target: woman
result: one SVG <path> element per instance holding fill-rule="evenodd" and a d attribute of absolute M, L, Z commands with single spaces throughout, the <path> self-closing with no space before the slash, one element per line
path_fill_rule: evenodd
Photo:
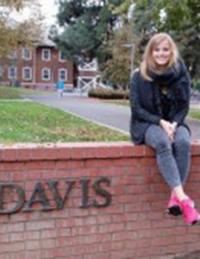
<path fill-rule="evenodd" d="M 177 215 L 183 214 L 184 219 L 187 224 L 192 225 L 199 221 L 200 217 L 198 212 L 194 207 L 194 202 L 188 197 L 183 188 L 188 176 L 191 156 L 190 149 L 190 131 L 188 126 L 185 122 L 185 118 L 188 112 L 189 107 L 190 89 L 190 78 L 183 62 L 180 58 L 177 47 L 172 38 L 167 33 L 158 33 L 151 38 L 145 50 L 144 56 L 139 69 L 134 72 L 132 81 L 130 98 L 131 108 L 131 133 L 132 139 L 135 144 L 145 144 L 155 149 L 156 153 L 157 162 L 160 172 L 171 189 L 171 193 L 167 208 L 168 214 Z"/>

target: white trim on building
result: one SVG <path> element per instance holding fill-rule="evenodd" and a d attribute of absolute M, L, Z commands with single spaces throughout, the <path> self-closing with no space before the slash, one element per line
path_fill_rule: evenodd
<path fill-rule="evenodd" d="M 80 65 L 78 66 L 78 70 L 81 71 L 98 71 L 98 68 L 97 59 L 94 59 L 90 62 L 84 62 Z"/>
<path fill-rule="evenodd" d="M 42 68 L 41 73 L 41 77 L 43 81 L 50 81 L 51 79 L 51 70 L 52 69 L 48 68 L 44 67 L 46 68 Z"/>
<path fill-rule="evenodd" d="M 63 51 L 59 50 L 59 61 L 62 62 L 66 62 L 66 57 Z"/>
<path fill-rule="evenodd" d="M 27 60 L 31 60 L 32 58 L 32 51 L 28 48 L 22 48 L 22 59 Z"/>
<path fill-rule="evenodd" d="M 42 51 L 42 57 L 41 57 L 43 61 L 50 61 L 51 59 L 51 50 L 48 48 L 43 48 Z"/>
<path fill-rule="evenodd" d="M 15 66 L 9 66 L 8 69 L 8 79 L 13 80 L 13 79 L 17 79 L 17 67 Z"/>
<path fill-rule="evenodd" d="M 32 80 L 32 67 L 30 67 L 26 66 L 28 67 L 23 67 L 22 70 L 22 76 L 23 80 L 27 81 Z"/>
<path fill-rule="evenodd" d="M 61 62 L 66 62 L 67 59 L 65 53 L 63 51 L 59 50 L 58 55 L 58 60 Z"/>
<path fill-rule="evenodd" d="M 58 80 L 61 80 L 65 82 L 66 81 L 68 81 L 68 70 L 64 68 L 60 68 L 59 70 L 58 68 Z"/>
<path fill-rule="evenodd" d="M 88 90 L 91 88 L 96 88 L 96 87 L 98 76 L 94 76 L 96 77 L 92 76 L 91 77 L 89 76 L 78 76 L 78 80 L 77 85 L 78 89 L 85 90 L 87 91 Z"/>

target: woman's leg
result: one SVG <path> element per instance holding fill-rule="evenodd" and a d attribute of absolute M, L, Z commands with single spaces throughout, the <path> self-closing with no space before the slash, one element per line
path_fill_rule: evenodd
<path fill-rule="evenodd" d="M 167 135 L 163 129 L 159 126 L 155 125 L 151 125 L 147 130 L 145 136 L 145 143 L 149 146 L 155 149 L 156 153 L 156 157 L 158 166 L 161 173 L 167 183 L 170 187 L 172 189 L 178 186 L 182 185 L 181 179 L 177 165 L 173 154 L 172 147 L 171 143 Z"/>
<path fill-rule="evenodd" d="M 168 137 L 162 128 L 156 125 L 151 125 L 147 130 L 145 136 L 145 143 L 155 149 L 156 153 L 157 161 L 160 171 L 168 185 L 170 186 L 171 190 L 171 196 L 170 201 L 172 200 L 172 196 L 174 196 L 173 201 L 173 207 L 179 208 L 179 213 L 179 215 L 182 211 L 185 222 L 190 225 L 194 224 L 200 220 L 200 216 L 197 210 L 193 206 L 193 202 L 185 193 L 183 189 L 182 182 L 182 177 L 184 178 L 188 175 L 184 172 L 183 175 L 180 175 L 178 166 L 176 161 L 177 157 L 177 153 L 175 158 L 172 149 L 172 145 Z M 186 152 L 186 148 L 182 148 L 183 141 L 176 141 L 180 138 L 176 136 L 175 146 L 176 150 L 179 145 L 178 152 L 178 161 Z M 188 162 L 183 164 L 187 167 Z M 178 214 L 172 213 L 174 215 L 178 215 Z M 185 135 L 185 133 L 181 135 Z M 187 170 L 183 171 L 186 172 Z M 170 213 L 172 212 L 169 210 Z M 178 130 L 177 133 L 178 136 Z"/>
<path fill-rule="evenodd" d="M 184 185 L 186 182 L 189 172 L 190 165 L 191 159 L 191 141 L 190 134 L 187 128 L 183 126 L 179 126 L 176 131 L 174 138 L 173 147 L 174 155 L 179 172 L 182 184 Z"/>

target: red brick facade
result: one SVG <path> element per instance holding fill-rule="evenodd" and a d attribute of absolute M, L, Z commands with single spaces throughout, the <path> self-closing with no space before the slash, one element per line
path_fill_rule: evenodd
<path fill-rule="evenodd" d="M 14 52 L 8 58 L 1 61 L 1 84 L 9 85 L 12 84 L 17 85 L 21 85 L 26 87 L 48 89 L 53 89 L 57 81 L 61 78 L 65 83 L 65 87 L 73 87 L 74 81 L 74 74 L 73 63 L 65 59 L 60 59 L 61 52 L 53 45 L 48 45 L 42 44 L 35 47 L 30 47 L 22 48 L 22 47 L 18 49 Z"/>
<path fill-rule="evenodd" d="M 80 144 L 40 145 L 29 145 L 1 147 L 0 152 L 0 237 L 0 259 L 42 259 L 49 258 L 56 259 L 135 259 L 141 258 L 150 259 L 170 259 L 199 250 L 200 224 L 190 227 L 186 226 L 181 217 L 170 217 L 164 213 L 169 196 L 169 191 L 158 171 L 155 160 L 154 151 L 144 146 L 134 146 L 128 143 L 93 143 L 89 144 L 79 143 Z M 200 208 L 200 144 L 194 143 L 192 149 L 192 163 L 190 176 L 186 187 L 187 191 L 195 201 L 198 208 Z M 15 214 L 5 215 L 1 213 L 6 209 L 13 209 L 21 194 L 25 195 L 23 202 Z M 10 188 L 12 184 L 17 185 L 20 189 L 16 192 Z M 62 208 L 58 208 L 60 203 L 64 196 L 66 198 Z M 45 207 L 49 202 L 49 208 Z M 32 210 L 27 211 L 27 207 Z"/>

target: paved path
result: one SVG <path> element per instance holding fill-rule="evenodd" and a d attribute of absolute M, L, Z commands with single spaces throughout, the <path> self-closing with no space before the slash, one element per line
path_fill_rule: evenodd
<path fill-rule="evenodd" d="M 117 129 L 129 135 L 129 129 L 130 111 L 129 107 L 114 104 L 104 103 L 97 99 L 93 99 L 82 96 L 78 96 L 68 95 L 63 97 L 59 99 L 55 93 L 41 96 L 34 96 L 28 97 L 40 103 L 45 104 L 49 106 L 55 107 L 65 111 L 70 112 L 98 123 L 112 127 Z M 200 139 L 200 121 L 188 119 L 188 122 L 191 128 L 192 132 L 192 139 Z"/>

